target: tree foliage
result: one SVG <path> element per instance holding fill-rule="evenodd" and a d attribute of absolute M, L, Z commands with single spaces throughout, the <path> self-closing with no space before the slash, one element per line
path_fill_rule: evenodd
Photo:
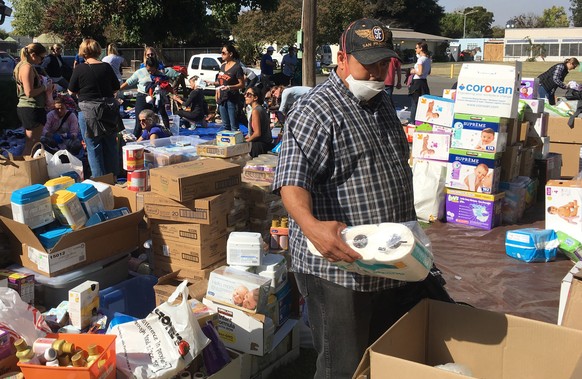
<path fill-rule="evenodd" d="M 364 0 L 364 14 L 370 17 L 378 19 L 392 27 L 410 28 L 419 32 L 440 35 L 440 27 L 439 22 L 444 14 L 444 8 L 433 0 L 394 0 L 390 1 L 382 0 Z"/>
<path fill-rule="evenodd" d="M 498 26 L 493 26 L 492 29 L 492 33 L 491 37 L 496 38 L 504 38 L 505 34 L 505 28 Z"/>
<path fill-rule="evenodd" d="M 14 18 L 12 22 L 13 32 L 16 35 L 27 36 L 32 37 L 37 36 L 43 33 L 42 26 L 41 26 L 45 11 L 51 1 L 52 0 L 12 0 L 13 14 Z"/>
<path fill-rule="evenodd" d="M 469 7 L 462 9 L 458 9 L 451 13 L 446 13 L 440 21 L 441 31 L 441 35 L 453 38 L 463 38 L 463 29 L 465 25 L 467 39 L 468 38 L 476 38 L 489 37 L 493 36 L 492 24 L 494 21 L 493 13 L 488 11 L 485 7 L 478 6 L 474 7 Z M 465 16 L 466 18 L 466 26 L 465 23 Z"/>
<path fill-rule="evenodd" d="M 577 27 L 581 27 L 582 25 L 582 0 L 572 0 L 570 1 L 571 7 L 570 6 L 571 16 L 571 20 L 573 24 L 573 26 Z"/>
<path fill-rule="evenodd" d="M 553 6 L 550 8 L 544 9 L 542 16 L 540 18 L 540 27 L 550 28 L 557 27 L 569 27 L 569 22 L 568 17 L 564 8 L 564 7 Z"/>
<path fill-rule="evenodd" d="M 463 16 L 458 13 L 447 13 L 441 18 L 440 23 L 441 35 L 446 37 L 453 38 L 461 38 L 463 33 Z"/>
<path fill-rule="evenodd" d="M 521 14 L 513 18 L 514 26 L 517 28 L 538 28 L 542 23 L 541 17 L 531 12 L 526 14 Z"/>

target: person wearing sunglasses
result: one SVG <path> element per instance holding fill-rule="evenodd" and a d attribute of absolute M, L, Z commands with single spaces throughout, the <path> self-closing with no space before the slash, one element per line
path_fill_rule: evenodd
<path fill-rule="evenodd" d="M 144 68 L 146 65 L 146 60 L 149 58 L 153 58 L 157 59 L 158 63 L 158 69 L 162 71 L 165 67 L 165 66 L 161 58 L 162 58 L 160 54 L 158 54 L 158 53 L 154 47 L 149 46 L 145 46 L 144 51 L 143 60 L 139 68 Z"/>
<path fill-rule="evenodd" d="M 153 140 L 158 138 L 162 138 L 171 137 L 166 132 L 163 127 L 159 126 L 159 118 L 151 109 L 147 109 L 140 112 L 138 118 L 139 122 L 142 127 L 142 132 L 141 136 L 136 140 L 139 142 L 145 140 Z"/>
<path fill-rule="evenodd" d="M 249 132 L 245 139 L 247 142 L 251 142 L 251 147 L 250 156 L 254 158 L 261 154 L 265 154 L 272 149 L 272 138 L 270 126 L 270 119 L 266 109 L 262 106 L 263 100 L 260 90 L 256 87 L 249 87 L 244 94 L 245 100 L 245 104 L 251 108 L 248 126 Z"/>
<path fill-rule="evenodd" d="M 225 130 L 239 130 L 239 123 L 238 119 L 240 98 L 240 91 L 245 87 L 244 80 L 244 73 L 239 61 L 240 57 L 238 52 L 233 45 L 228 44 L 222 47 L 221 54 L 224 63 L 221 66 L 215 82 L 204 81 L 208 84 L 218 86 L 215 97 L 218 107 L 223 126 Z"/>

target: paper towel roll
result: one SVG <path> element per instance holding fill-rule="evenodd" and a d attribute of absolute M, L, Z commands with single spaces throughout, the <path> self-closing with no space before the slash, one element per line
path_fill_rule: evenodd
<path fill-rule="evenodd" d="M 419 281 L 425 279 L 433 262 L 432 254 L 423 245 L 418 242 L 410 229 L 403 224 L 391 223 L 384 223 L 373 225 L 365 225 L 349 227 L 342 231 L 342 237 L 350 247 L 361 255 L 363 259 L 350 263 L 341 261 L 332 263 L 343 269 L 366 275 L 377 276 L 406 281 Z M 318 256 L 322 256 L 312 243 L 307 239 L 308 248 L 311 253 Z"/>

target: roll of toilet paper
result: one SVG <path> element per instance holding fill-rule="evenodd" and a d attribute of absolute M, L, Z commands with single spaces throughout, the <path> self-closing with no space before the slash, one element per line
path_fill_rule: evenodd
<path fill-rule="evenodd" d="M 377 276 L 406 281 L 419 281 L 425 279 L 433 263 L 432 253 L 423 245 L 417 239 L 411 230 L 406 225 L 395 223 L 380 223 L 382 224 L 354 226 L 342 230 L 342 237 L 350 247 L 360 254 L 363 258 L 352 263 L 342 261 L 333 263 L 340 268 L 366 275 Z M 308 247 L 311 253 L 321 256 L 313 244 L 307 239 Z"/>

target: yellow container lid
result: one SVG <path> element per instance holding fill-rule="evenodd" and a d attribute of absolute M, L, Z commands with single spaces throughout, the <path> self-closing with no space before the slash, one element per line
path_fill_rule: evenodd
<path fill-rule="evenodd" d="M 63 177 L 59 177 L 52 179 L 48 180 L 44 185 L 47 187 L 62 186 L 67 186 L 71 185 L 75 183 L 74 179 L 68 176 L 61 176 Z"/>
<path fill-rule="evenodd" d="M 66 190 L 57 190 L 51 197 L 51 204 L 60 205 L 60 204 L 64 204 L 77 197 L 78 196 L 74 193 Z"/>

